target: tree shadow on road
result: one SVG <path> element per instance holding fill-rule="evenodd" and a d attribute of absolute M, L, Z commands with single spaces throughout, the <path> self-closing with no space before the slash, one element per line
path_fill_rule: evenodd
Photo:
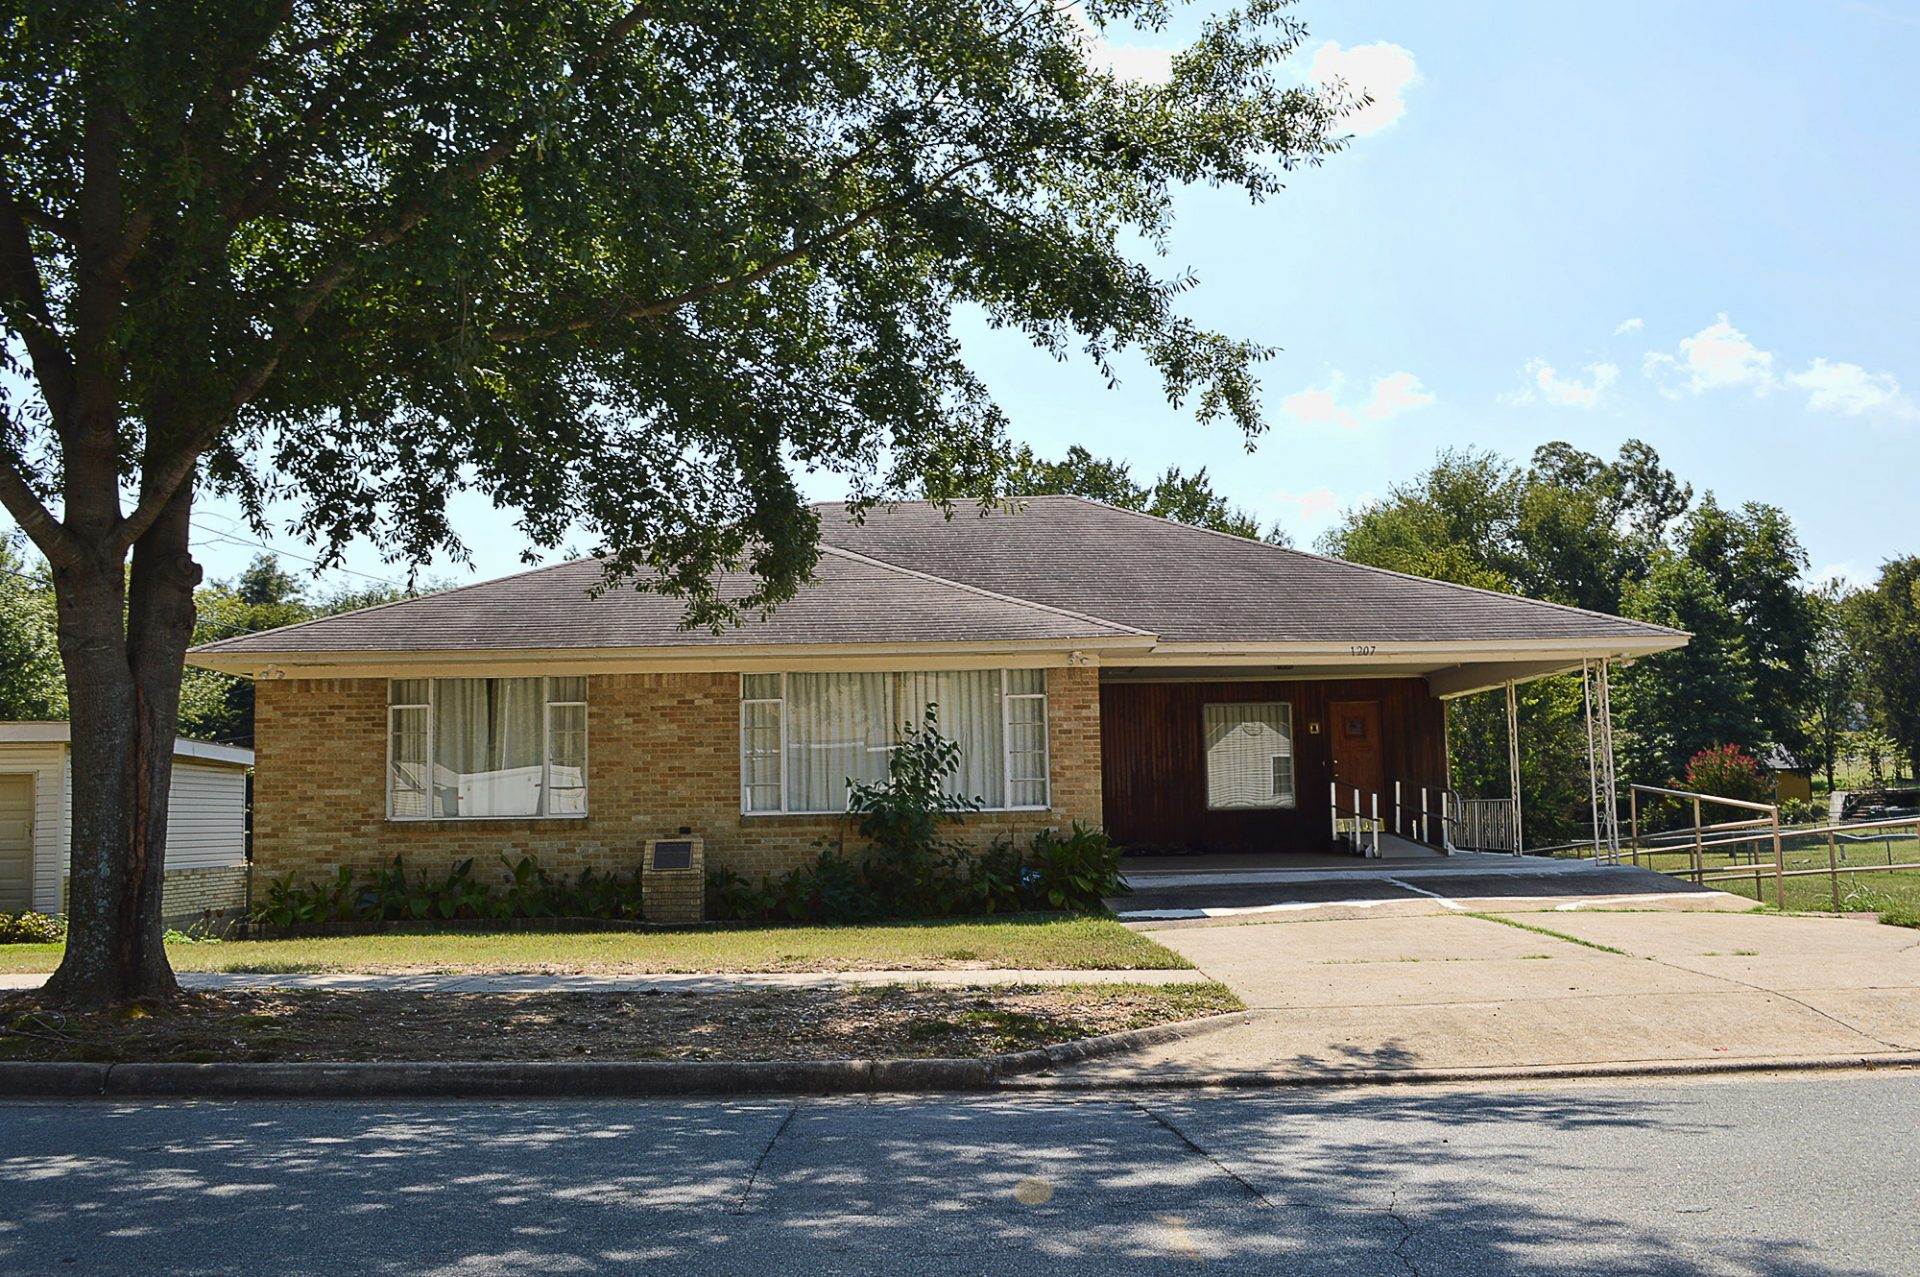
<path fill-rule="evenodd" d="M 1530 1092 L 1429 1092 L 854 1100 L 746 1103 L 66 1105 L 0 1107 L 0 1270 L 9 1273 L 347 1274 L 698 1273 L 1159 1273 L 1191 1266 L 1220 1272 L 1478 1274 L 1491 1277 L 1629 1272 L 1688 1277 L 1850 1277 L 1892 1269 L 1849 1266 L 1803 1241 L 1791 1216 L 1754 1216 L 1739 1200 L 1766 1200 L 1734 1160 L 1731 1132 L 1687 1096 L 1570 1090 Z M 1866 1201 L 1823 1222 L 1822 1234 L 1844 1236 L 1874 1216 Z"/>

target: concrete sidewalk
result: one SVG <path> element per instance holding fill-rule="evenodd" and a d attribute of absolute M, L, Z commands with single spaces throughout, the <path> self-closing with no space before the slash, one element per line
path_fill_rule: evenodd
<path fill-rule="evenodd" d="M 706 993 L 748 989 L 863 987 L 890 985 L 926 985 L 944 987 L 1000 987 L 1018 985 L 1143 984 L 1159 985 L 1198 982 L 1209 978 L 1194 970 L 1039 969 L 963 969 L 753 973 L 695 973 L 642 975 L 547 973 L 474 974 L 432 973 L 406 974 L 324 973 L 179 973 L 180 984 L 189 989 L 215 991 L 259 989 L 484 993 L 586 993 L 607 992 Z M 0 993 L 37 988 L 48 978 L 42 973 L 0 973 Z"/>
<path fill-rule="evenodd" d="M 1146 932 L 1234 989 L 1252 1008 L 1244 1023 L 1211 1034 L 1076 1068 L 1076 1082 L 1141 1085 L 1153 1082 L 1326 1080 L 1340 1076 L 1470 1070 L 1504 1073 L 1537 1069 L 1781 1060 L 1910 1058 L 1920 1050 L 1920 933 L 1864 921 L 1707 912 L 1506 912 L 1500 920 L 1438 908 L 1421 915 L 1173 927 Z"/>

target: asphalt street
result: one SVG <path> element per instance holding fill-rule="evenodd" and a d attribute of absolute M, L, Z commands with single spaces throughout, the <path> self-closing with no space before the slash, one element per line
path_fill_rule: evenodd
<path fill-rule="evenodd" d="M 530 1103 L 13 1103 L 0 1105 L 0 1274 L 434 1274 L 991 1274 L 1237 1273 L 1490 1275 L 1749 1274 L 1784 1277 L 1920 1273 L 1915 1151 L 1920 1148 L 1920 1072 L 1609 1085 L 850 1100 Z"/>

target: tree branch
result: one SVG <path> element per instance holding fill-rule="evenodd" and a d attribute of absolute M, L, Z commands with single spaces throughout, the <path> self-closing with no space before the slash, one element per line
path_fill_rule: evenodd
<path fill-rule="evenodd" d="M 71 426 L 75 377 L 72 357 L 53 320 L 20 205 L 0 189 L 0 312 L 22 338 L 56 430 L 63 433 Z"/>
<path fill-rule="evenodd" d="M 0 502 L 52 565 L 59 567 L 69 567 L 84 561 L 85 551 L 78 537 L 53 516 L 25 479 L 13 457 L 0 455 Z"/>
<path fill-rule="evenodd" d="M 849 217 L 826 232 L 773 257 L 750 270 L 630 307 L 611 316 L 576 318 L 550 325 L 522 327 L 499 327 L 489 330 L 488 337 L 498 343 L 516 343 L 585 331 L 607 322 L 653 318 L 717 295 L 750 285 L 839 242 L 882 215 L 903 210 L 936 192 L 969 169 L 987 162 L 992 157 L 981 155 L 952 166 L 911 196 L 874 205 Z"/>
<path fill-rule="evenodd" d="M 358 253 L 385 248 L 405 237 L 431 211 L 431 199 L 486 175 L 524 142 L 524 130 L 502 137 L 458 166 L 449 167 L 433 185 L 431 193 L 402 207 L 388 227 L 361 238 L 329 263 L 299 292 L 281 324 L 277 325 L 265 358 L 236 382 L 230 398 L 235 411 L 245 406 L 264 388 L 299 332 L 342 283 L 359 269 Z M 115 541 L 122 546 L 132 546 L 165 510 L 175 491 L 194 473 L 202 453 L 231 417 L 212 418 L 184 441 L 178 453 L 158 474 L 147 472 L 136 507 L 117 524 Z M 633 4 L 563 81 L 570 88 L 584 83 L 651 13 L 650 4 Z"/>

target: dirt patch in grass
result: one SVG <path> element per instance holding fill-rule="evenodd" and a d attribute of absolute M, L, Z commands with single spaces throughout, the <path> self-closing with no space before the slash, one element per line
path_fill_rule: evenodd
<path fill-rule="evenodd" d="M 188 995 L 171 1008 L 70 1016 L 32 1010 L 20 999 L 0 1010 L 0 1059 L 215 1062 L 657 1059 L 692 1060 L 815 1060 L 845 1058 L 961 1058 L 1040 1047 L 1084 1037 L 1238 1010 L 1242 1005 L 1223 984 L 1026 986 L 984 989 L 918 987 L 746 990 L 722 993 L 589 993 L 511 994 L 271 990 Z"/>

